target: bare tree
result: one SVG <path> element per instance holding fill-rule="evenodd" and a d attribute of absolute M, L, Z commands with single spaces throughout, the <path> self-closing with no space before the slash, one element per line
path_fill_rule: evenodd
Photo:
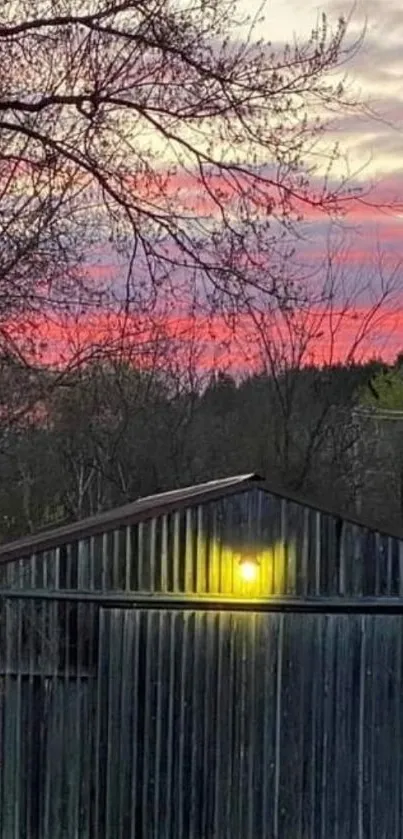
<path fill-rule="evenodd" d="M 183 479 L 183 455 L 181 443 L 193 416 L 193 400 L 197 399 L 204 374 L 200 369 L 200 342 L 195 334 L 195 321 L 177 322 L 175 330 L 170 322 L 164 322 L 160 317 L 150 318 L 143 325 L 143 335 L 138 330 L 133 340 L 122 348 L 119 344 L 111 351 L 111 339 L 107 337 L 103 355 L 100 351 L 64 379 L 63 386 L 52 390 L 46 404 L 46 422 L 49 444 L 53 449 L 53 461 L 60 464 L 59 499 L 67 517 L 76 518 L 134 499 L 140 494 L 166 488 Z M 117 341 L 121 341 L 121 331 L 118 323 Z"/>
<path fill-rule="evenodd" d="M 320 117 L 326 107 L 344 107 L 344 88 L 328 74 L 341 66 L 356 47 L 345 47 L 346 24 L 342 19 L 332 31 L 323 17 L 307 42 L 278 50 L 256 38 L 256 21 L 244 22 L 232 1 L 210 0 L 177 5 L 166 0 L 97 0 L 85 3 L 72 0 L 13 1 L 0 0 L 0 57 L 2 72 L 0 87 L 0 337 L 9 349 L 21 351 L 21 343 L 7 329 L 11 317 L 52 310 L 53 306 L 76 313 L 94 304 L 88 266 L 95 254 L 118 253 L 112 283 L 94 283 L 105 304 L 120 306 L 124 313 L 154 304 L 157 294 L 198 293 L 200 304 L 239 306 L 248 296 L 248 286 L 276 300 L 296 295 L 295 283 L 285 282 L 282 265 L 292 243 L 294 228 L 308 206 L 335 215 L 352 196 L 345 183 L 332 180 L 333 153 L 324 177 L 316 179 L 313 152 L 325 126 Z M 256 263 L 264 261 L 267 270 L 257 278 Z M 23 336 L 32 341 L 35 321 Z"/>
<path fill-rule="evenodd" d="M 357 396 L 358 383 L 352 374 L 344 379 L 346 388 L 335 389 L 335 366 L 340 365 L 340 372 L 351 370 L 372 355 L 385 326 L 390 327 L 401 283 L 401 262 L 397 258 L 393 264 L 386 265 L 384 256 L 377 247 L 372 266 L 354 272 L 348 269 L 349 244 L 347 239 L 340 236 L 330 245 L 322 266 L 312 274 L 297 308 L 285 305 L 270 308 L 251 306 L 244 324 L 242 340 L 247 342 L 249 357 L 269 377 L 273 391 L 271 412 L 268 422 L 266 457 L 283 479 L 297 488 L 317 485 L 315 470 L 320 468 L 322 490 L 326 483 L 336 492 L 336 479 L 342 482 L 345 501 L 351 500 L 348 489 L 354 489 L 354 447 L 358 432 L 350 414 Z"/>

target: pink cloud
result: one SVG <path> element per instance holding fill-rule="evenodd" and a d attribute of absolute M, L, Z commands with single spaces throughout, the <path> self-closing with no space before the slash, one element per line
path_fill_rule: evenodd
<path fill-rule="evenodd" d="M 104 315 L 82 317 L 77 321 L 70 319 L 45 321 L 38 318 L 32 327 L 35 331 L 35 342 L 42 345 L 41 360 L 44 364 L 74 366 L 84 360 L 116 354 L 146 368 L 154 364 L 166 370 L 170 358 L 174 358 L 180 363 L 186 363 L 191 356 L 200 370 L 227 368 L 233 371 L 259 369 L 264 361 L 265 355 L 264 345 L 269 346 L 273 340 L 277 351 L 290 361 L 293 354 L 300 364 L 323 364 L 368 359 L 378 355 L 391 362 L 402 347 L 403 305 L 397 309 L 388 309 L 371 317 L 367 335 L 362 333 L 362 324 L 370 317 L 371 309 L 363 307 L 340 314 L 335 311 L 331 314 L 318 309 L 302 313 L 293 320 L 293 330 L 291 342 L 287 323 L 280 318 L 268 322 L 263 333 L 249 317 L 241 316 L 231 325 L 220 316 L 210 317 L 200 315 L 178 317 L 174 315 L 124 319 L 120 316 Z M 19 336 L 19 324 L 15 323 L 10 331 L 17 341 Z"/>

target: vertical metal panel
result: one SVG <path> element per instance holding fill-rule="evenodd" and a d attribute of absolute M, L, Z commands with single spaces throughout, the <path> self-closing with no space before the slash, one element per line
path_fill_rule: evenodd
<path fill-rule="evenodd" d="M 185 519 L 185 529 L 184 560 L 184 591 L 190 594 L 195 591 L 193 568 L 193 536 L 195 528 L 193 523 L 192 508 L 188 508 L 184 513 Z"/>
<path fill-rule="evenodd" d="M 160 587 L 161 591 L 165 593 L 169 590 L 168 585 L 168 573 L 169 551 L 169 528 L 168 515 L 163 515 L 161 523 L 161 527 L 162 531 L 161 536 L 161 583 Z"/>
<path fill-rule="evenodd" d="M 346 544 L 346 527 L 345 522 L 340 522 L 339 527 L 339 570 L 338 593 L 345 596 L 347 587 L 347 574 L 346 561 L 347 557 Z"/>
<path fill-rule="evenodd" d="M 210 514 L 210 530 L 208 536 L 208 568 L 209 572 L 208 583 L 208 592 L 215 594 L 220 591 L 220 530 L 220 507 L 217 505 L 211 505 Z"/>
<path fill-rule="evenodd" d="M 309 541 L 308 537 L 309 517 L 309 510 L 306 508 L 298 509 L 299 520 L 297 526 L 297 542 L 298 546 L 297 551 L 298 562 L 297 567 L 297 574 L 296 591 L 303 595 L 307 593 L 308 572 L 309 552 Z"/>
<path fill-rule="evenodd" d="M 207 589 L 207 574 L 206 551 L 205 526 L 204 522 L 205 516 L 205 509 L 201 504 L 197 509 L 197 539 L 196 550 L 197 554 L 196 565 L 196 589 L 198 593 L 205 593 Z"/>
<path fill-rule="evenodd" d="M 130 586 L 131 572 L 132 546 L 132 529 L 129 525 L 125 529 L 125 541 L 124 564 L 124 589 L 126 592 L 130 591 L 131 585 Z"/>
<path fill-rule="evenodd" d="M 106 591 L 108 588 L 108 533 L 102 534 L 101 555 L 101 587 L 102 591 Z"/>
<path fill-rule="evenodd" d="M 178 511 L 172 514 L 173 521 L 172 536 L 172 570 L 173 568 L 172 577 L 172 585 L 173 591 L 181 591 L 179 569 L 180 547 L 181 536 L 180 525 L 180 519 L 181 513 Z"/>
<path fill-rule="evenodd" d="M 160 561 L 160 557 L 157 558 L 156 552 L 157 548 L 157 536 L 156 532 L 157 526 L 157 521 L 154 517 L 146 526 L 146 528 L 149 532 L 149 545 L 148 556 L 146 557 L 146 561 L 149 566 L 149 586 L 150 590 L 154 590 L 158 587 L 156 585 L 157 573 L 157 561 Z"/>

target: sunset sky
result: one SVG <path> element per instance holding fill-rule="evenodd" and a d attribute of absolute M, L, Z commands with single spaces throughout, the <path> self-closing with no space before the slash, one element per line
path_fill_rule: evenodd
<path fill-rule="evenodd" d="M 364 34 L 363 41 L 354 57 L 345 66 L 346 88 L 352 99 L 361 103 L 359 107 L 331 115 L 329 128 L 324 137 L 324 146 L 329 147 L 336 141 L 340 143 L 342 158 L 337 174 L 344 176 L 348 168 L 353 183 L 360 182 L 371 206 L 355 206 L 345 220 L 342 234 L 335 234 L 339 243 L 343 242 L 337 259 L 349 285 L 370 283 L 372 289 L 393 275 L 395 290 L 385 315 L 376 320 L 369 339 L 362 342 L 357 353 L 358 358 L 379 354 L 392 360 L 403 345 L 403 273 L 398 266 L 403 253 L 403 10 L 400 0 L 357 0 L 354 6 L 349 0 L 324 0 L 319 4 L 313 0 L 268 0 L 263 12 L 265 23 L 257 26 L 257 34 L 279 48 L 291 40 L 307 38 L 323 11 L 327 14 L 330 25 L 336 25 L 340 15 L 349 18 L 348 39 L 353 42 Z M 352 320 L 346 317 L 330 352 L 329 345 L 330 323 L 323 324 L 323 336 L 306 353 L 319 361 L 332 361 L 347 358 L 354 345 L 362 322 L 371 303 L 365 298 L 356 302 L 357 309 Z M 329 225 L 322 219 L 311 217 L 304 226 L 305 240 L 298 245 L 301 259 L 319 263 L 328 247 Z M 216 356 L 220 362 L 239 360 L 239 346 L 245 342 L 239 328 L 235 347 L 222 327 L 228 349 Z M 245 13 L 258 14 L 261 7 L 259 0 L 242 0 Z M 204 342 L 206 338 L 205 323 L 201 323 L 200 328 Z M 213 333 L 220 334 L 220 326 L 215 322 Z"/>
<path fill-rule="evenodd" d="M 324 11 L 330 24 L 336 26 L 340 15 L 349 18 L 348 41 L 353 42 L 363 36 L 363 42 L 352 59 L 343 68 L 347 76 L 346 89 L 349 97 L 361 105 L 329 114 L 329 126 L 323 138 L 323 150 L 339 142 L 341 157 L 332 174 L 344 177 L 348 171 L 352 184 L 360 184 L 367 198 L 367 204 L 354 205 L 335 234 L 331 231 L 333 247 L 337 244 L 336 263 L 342 277 L 340 288 L 347 293 L 338 303 L 345 306 L 350 290 L 360 285 L 366 289 L 357 300 L 352 292 L 353 318 L 346 317 L 329 352 L 329 334 L 334 324 L 325 322 L 315 348 L 310 347 L 304 360 L 333 361 L 348 357 L 359 333 L 360 325 L 382 284 L 393 278 L 394 290 L 384 317 L 375 319 L 371 337 L 360 345 L 359 358 L 379 354 L 392 360 L 403 345 L 403 271 L 399 266 L 403 255 L 403 83 L 403 8 L 400 0 L 357 0 L 354 6 L 349 0 L 268 0 L 262 10 L 260 0 L 241 0 L 241 8 L 252 16 L 261 13 L 266 19 L 256 27 L 256 36 L 269 41 L 280 51 L 285 44 L 306 39 Z M 240 364 L 239 346 L 247 332 L 245 325 L 239 327 L 235 346 L 226 327 L 215 320 L 212 327 L 201 317 L 199 327 L 202 344 L 208 346 L 206 363 Z M 298 244 L 297 256 L 301 264 L 320 265 L 329 247 L 330 223 L 316 214 L 308 215 L 302 228 L 303 236 Z M 196 182 L 187 183 L 171 183 L 169 188 L 177 201 L 191 202 L 207 220 L 212 209 L 198 199 Z M 169 333 L 178 333 L 179 340 L 184 340 L 185 326 L 172 310 L 164 325 Z M 93 324 L 74 324 L 71 340 L 79 346 L 85 336 L 94 332 Z M 114 267 L 109 264 L 107 252 L 92 269 L 99 278 Z M 96 329 L 96 340 L 108 339 L 114 328 L 110 319 Z M 219 343 L 220 336 L 225 338 L 225 350 L 216 352 L 213 345 Z M 311 323 L 320 318 L 320 313 L 311 312 Z M 281 343 L 284 336 L 275 326 Z"/>
<path fill-rule="evenodd" d="M 325 139 L 326 143 L 338 141 L 345 157 L 341 170 L 345 174 L 346 159 L 353 179 L 360 182 L 365 191 L 370 188 L 369 201 L 376 206 L 356 208 L 346 221 L 347 240 L 342 260 L 352 276 L 377 273 L 377 261 L 381 252 L 383 270 L 395 273 L 396 292 L 388 315 L 370 344 L 365 347 L 365 355 L 378 352 L 391 359 L 403 344 L 403 269 L 399 271 L 399 262 L 403 257 L 403 8 L 400 0 L 343 0 L 268 0 L 265 11 L 266 23 L 259 27 L 259 33 L 276 44 L 289 42 L 294 38 L 307 37 L 321 13 L 325 12 L 330 23 L 336 23 L 340 15 L 349 18 L 349 38 L 353 41 L 364 32 L 363 41 L 357 53 L 345 66 L 348 92 L 365 106 L 345 113 L 333 115 Z M 307 250 L 313 259 L 320 259 L 326 245 L 326 224 L 310 219 Z M 340 335 L 338 355 L 343 357 L 351 343 L 351 324 L 342 339 Z M 244 9 L 260 9 L 257 0 L 244 0 Z M 389 202 L 394 204 L 393 208 L 385 207 Z"/>

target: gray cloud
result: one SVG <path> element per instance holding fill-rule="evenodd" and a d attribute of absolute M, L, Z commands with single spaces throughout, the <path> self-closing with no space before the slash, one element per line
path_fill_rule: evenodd
<path fill-rule="evenodd" d="M 358 108 L 337 116 L 329 129 L 329 134 L 340 138 L 347 151 L 350 137 L 356 153 L 358 148 L 363 156 L 372 155 L 374 169 L 385 167 L 390 169 L 395 160 L 397 168 L 402 157 L 403 137 L 403 3 L 399 0 L 358 0 L 354 3 L 349 0 L 324 0 L 324 8 L 330 18 L 343 16 L 349 19 L 350 33 L 347 39 L 351 42 L 365 26 L 365 35 L 362 45 L 346 68 L 349 90 L 357 92 L 364 106 L 362 110 Z"/>
<path fill-rule="evenodd" d="M 349 20 L 354 27 L 360 27 L 365 23 L 370 30 L 374 28 L 389 32 L 394 30 L 403 28 L 403 8 L 400 0 L 356 0 L 356 2 L 351 2 L 351 0 L 325 0 L 324 8 L 329 15 L 333 17 L 343 17 Z"/>
<path fill-rule="evenodd" d="M 382 154 L 385 156 L 391 156 L 395 159 L 402 155 L 403 143 L 403 135 L 397 136 L 394 134 L 386 133 L 377 139 L 382 141 Z M 365 138 L 360 145 L 363 152 L 368 151 L 372 151 L 376 145 L 376 140 Z"/>

